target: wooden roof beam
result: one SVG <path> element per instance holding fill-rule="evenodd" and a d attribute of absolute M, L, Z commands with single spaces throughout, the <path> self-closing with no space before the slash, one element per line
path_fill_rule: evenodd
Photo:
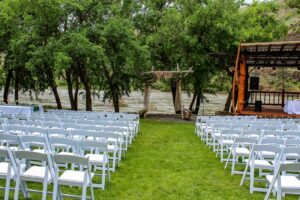
<path fill-rule="evenodd" d="M 284 42 L 267 42 L 251 43 L 241 43 L 241 47 L 247 47 L 262 46 L 276 45 L 280 45 L 279 46 L 284 44 L 287 45 L 296 45 L 298 44 L 299 46 L 300 42 L 300 41 L 286 41 Z"/>

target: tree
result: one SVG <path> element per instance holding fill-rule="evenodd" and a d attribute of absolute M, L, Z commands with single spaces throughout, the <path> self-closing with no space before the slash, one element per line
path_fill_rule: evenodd
<path fill-rule="evenodd" d="M 124 95 L 129 95 L 131 88 L 133 82 L 138 79 L 141 74 L 140 72 L 147 68 L 148 64 L 148 57 L 147 48 L 139 43 L 138 38 L 135 36 L 134 29 L 131 22 L 128 20 L 116 17 L 117 18 L 111 18 L 104 27 L 102 36 L 103 40 L 104 57 L 101 63 L 101 68 L 104 73 L 104 84 L 103 88 L 105 92 L 104 99 L 112 99 L 113 101 L 115 112 L 119 112 L 119 102 L 120 98 Z"/>

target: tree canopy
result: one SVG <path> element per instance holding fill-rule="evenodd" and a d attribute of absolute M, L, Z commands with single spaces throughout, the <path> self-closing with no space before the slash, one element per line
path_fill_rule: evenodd
<path fill-rule="evenodd" d="M 48 88 L 52 90 L 59 109 L 62 108 L 58 91 L 58 81 L 63 80 L 66 84 L 72 109 L 78 109 L 78 97 L 80 88 L 85 90 L 86 110 L 92 110 L 92 95 L 98 91 L 105 91 L 102 100 L 112 100 L 116 112 L 120 111 L 119 100 L 124 95 L 129 95 L 132 89 L 142 89 L 144 82 L 142 74 L 153 67 L 158 70 L 176 70 L 177 65 L 182 69 L 193 69 L 193 74 L 183 81 L 184 87 L 191 87 L 198 105 L 203 95 L 212 85 L 212 78 L 215 74 L 222 73 L 230 76 L 229 68 L 233 63 L 238 44 L 242 42 L 272 41 L 286 37 L 288 29 L 284 22 L 278 15 L 280 3 L 276 1 L 256 2 L 248 6 L 241 0 L 155 0 L 103 1 L 87 0 L 83 1 L 77 0 L 1 0 L 0 5 L 0 42 L 1 66 L 0 75 L 4 80 L 0 82 L 4 89 L 4 102 L 8 102 L 8 93 L 10 89 L 14 89 L 16 103 L 18 103 L 18 92 L 23 90 L 38 93 Z M 296 10 L 295 15 L 299 13 L 298 0 L 290 0 L 287 5 Z M 172 89 L 175 80 L 171 80 L 168 83 Z"/>

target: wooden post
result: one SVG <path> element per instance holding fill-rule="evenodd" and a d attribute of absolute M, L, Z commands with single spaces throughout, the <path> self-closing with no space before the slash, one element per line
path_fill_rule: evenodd
<path fill-rule="evenodd" d="M 282 101 L 281 106 L 284 107 L 285 103 L 285 98 L 284 100 L 285 96 L 285 89 L 282 89 Z"/>
<path fill-rule="evenodd" d="M 237 112 L 239 113 L 244 110 L 245 100 L 246 84 L 246 77 L 247 73 L 246 60 L 244 55 L 242 55 L 240 63 L 240 67 L 238 83 L 239 88 L 238 89 L 238 95 L 237 108 Z"/>
<path fill-rule="evenodd" d="M 238 48 L 238 50 L 235 66 L 233 79 L 232 88 L 232 109 L 233 113 L 236 113 L 236 106 L 235 102 L 236 96 L 236 80 L 238 75 L 237 72 L 238 74 L 239 63 L 240 55 L 241 43 Z"/>
<path fill-rule="evenodd" d="M 176 88 L 175 103 L 175 110 L 176 114 L 180 114 L 181 112 L 182 107 L 181 106 L 181 82 L 182 81 L 178 80 L 176 82 Z"/>
<path fill-rule="evenodd" d="M 151 87 L 147 84 L 146 83 L 144 90 L 144 107 L 147 112 L 149 108 L 149 101 L 150 97 Z"/>

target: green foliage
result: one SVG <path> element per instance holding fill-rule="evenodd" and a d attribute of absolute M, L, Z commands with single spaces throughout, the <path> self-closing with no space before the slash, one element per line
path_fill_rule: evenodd
<path fill-rule="evenodd" d="M 9 70 L 18 71 L 20 75 L 20 88 L 26 90 L 43 90 L 49 87 L 55 88 L 57 80 L 65 80 L 72 91 L 80 79 L 79 88 L 83 85 L 86 92 L 104 90 L 104 100 L 115 98 L 114 103 L 124 95 L 129 95 L 132 88 L 139 89 L 144 86 L 144 80 L 143 72 L 150 70 L 151 66 L 156 70 L 176 70 L 178 65 L 181 70 L 193 69 L 194 73 L 186 77 L 182 77 L 183 88 L 193 91 L 201 96 L 203 92 L 226 89 L 216 82 L 220 79 L 214 77 L 225 77 L 230 74 L 228 68 L 233 66 L 238 44 L 244 42 L 272 41 L 285 37 L 288 29 L 277 15 L 281 5 L 274 1 L 262 2 L 256 1 L 250 5 L 244 5 L 244 1 L 228 0 L 146 0 L 142 1 L 134 0 L 127 1 L 119 0 L 115 1 L 41 0 L 5 0 L 0 2 L 0 53 L 6 57 L 3 67 L 2 76 L 7 75 Z M 289 0 L 287 5 L 294 10 L 293 16 L 299 15 L 299 0 Z"/>

